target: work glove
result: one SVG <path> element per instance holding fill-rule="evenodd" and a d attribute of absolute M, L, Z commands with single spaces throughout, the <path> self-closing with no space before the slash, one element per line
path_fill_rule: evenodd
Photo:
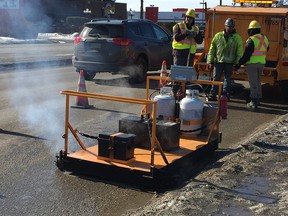
<path fill-rule="evenodd" d="M 238 70 L 241 66 L 240 64 L 236 64 L 235 66 L 234 64 L 234 70 Z"/>
<path fill-rule="evenodd" d="M 186 36 L 193 38 L 196 36 L 196 32 L 191 30 L 186 30 Z"/>

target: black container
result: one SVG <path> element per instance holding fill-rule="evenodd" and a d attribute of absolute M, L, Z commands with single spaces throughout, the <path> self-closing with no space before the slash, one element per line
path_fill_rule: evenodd
<path fill-rule="evenodd" d="M 115 159 L 124 160 L 128 160 L 134 157 L 134 140 L 136 136 L 134 134 L 130 134 L 124 133 L 122 134 L 117 135 L 113 138 L 114 144 L 114 157 Z"/>
<path fill-rule="evenodd" d="M 125 133 L 130 133 L 136 135 L 135 140 L 135 147 L 147 149 L 151 149 L 149 130 L 151 130 L 151 125 L 149 125 L 148 121 L 143 120 L 137 116 L 129 116 L 119 120 L 119 131 Z M 175 122 L 165 121 L 156 121 L 156 136 L 164 152 L 165 151 L 171 151 L 179 148 L 180 134 L 180 124 Z"/>
<path fill-rule="evenodd" d="M 175 122 L 168 121 L 162 120 L 163 121 L 158 121 L 156 124 L 156 136 L 158 139 L 160 143 L 163 150 L 164 151 L 170 151 L 175 150 L 179 148 L 180 136 L 180 124 Z"/>
<path fill-rule="evenodd" d="M 119 120 L 119 131 L 124 133 L 128 133 L 135 134 L 136 136 L 134 142 L 135 140 L 135 147 L 149 149 L 150 147 L 150 143 L 149 132 L 147 123 L 144 123 L 147 121 L 142 120 L 140 117 L 136 116 L 129 116 Z"/>
<path fill-rule="evenodd" d="M 113 143 L 111 139 L 111 135 L 116 134 L 116 132 L 106 131 L 108 132 L 104 132 L 100 134 L 99 133 L 98 140 L 98 155 L 103 157 L 112 158 L 114 157 L 114 150 L 113 152 L 114 147 Z"/>

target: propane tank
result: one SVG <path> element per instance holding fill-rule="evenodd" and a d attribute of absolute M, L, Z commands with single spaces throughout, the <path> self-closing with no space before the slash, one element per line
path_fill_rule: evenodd
<path fill-rule="evenodd" d="M 204 102 L 198 98 L 199 91 L 195 90 L 187 89 L 185 98 L 183 98 L 180 102 L 180 110 L 179 117 L 181 121 L 180 128 L 181 131 L 185 132 L 189 132 L 189 134 L 200 134 L 201 132 L 203 113 L 204 106 Z"/>
<path fill-rule="evenodd" d="M 160 94 L 154 97 L 153 101 L 157 101 L 157 110 L 156 114 L 158 118 L 162 118 L 165 120 L 170 120 L 175 118 L 174 113 L 175 115 L 175 103 L 176 105 L 175 99 L 173 95 L 172 88 L 170 87 L 162 87 L 160 90 Z"/>
<path fill-rule="evenodd" d="M 221 94 L 220 101 L 220 114 L 222 118 L 223 119 L 227 119 L 227 105 L 228 99 L 226 95 L 224 93 L 222 96 Z"/>

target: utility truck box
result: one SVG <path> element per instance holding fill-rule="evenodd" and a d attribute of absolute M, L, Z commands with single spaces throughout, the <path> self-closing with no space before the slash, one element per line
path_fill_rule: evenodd
<path fill-rule="evenodd" d="M 198 79 L 210 80 L 213 76 L 209 71 L 208 65 L 206 63 L 208 51 L 213 38 L 216 33 L 224 30 L 224 23 L 227 18 L 231 18 L 235 20 L 236 26 L 235 25 L 236 31 L 242 38 L 244 48 L 248 37 L 248 29 L 249 23 L 253 20 L 257 20 L 261 25 L 261 33 L 265 34 L 269 41 L 269 46 L 270 48 L 267 54 L 265 67 L 261 76 L 261 81 L 264 83 L 275 86 L 280 86 L 284 96 L 288 101 L 288 49 L 287 45 L 288 35 L 288 25 L 287 20 L 288 12 L 288 8 L 280 7 L 270 4 L 261 4 L 261 7 L 254 4 L 246 4 L 242 3 L 241 6 L 217 6 L 207 10 L 206 19 L 204 46 L 204 50 L 196 54 L 195 67 L 198 73 Z M 236 71 L 233 71 L 232 78 L 235 80 L 243 80 L 247 81 L 248 79 L 245 66 Z"/>

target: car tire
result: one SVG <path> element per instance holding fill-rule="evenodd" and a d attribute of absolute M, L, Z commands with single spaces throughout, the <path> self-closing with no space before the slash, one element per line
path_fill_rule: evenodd
<path fill-rule="evenodd" d="M 89 81 L 93 80 L 96 75 L 96 72 L 86 71 L 84 71 L 84 76 L 85 80 Z"/>
<path fill-rule="evenodd" d="M 136 61 L 136 65 L 135 70 L 130 71 L 129 78 L 128 80 L 130 84 L 136 84 L 145 82 L 147 75 L 148 68 L 147 61 L 142 57 L 141 57 Z"/>

